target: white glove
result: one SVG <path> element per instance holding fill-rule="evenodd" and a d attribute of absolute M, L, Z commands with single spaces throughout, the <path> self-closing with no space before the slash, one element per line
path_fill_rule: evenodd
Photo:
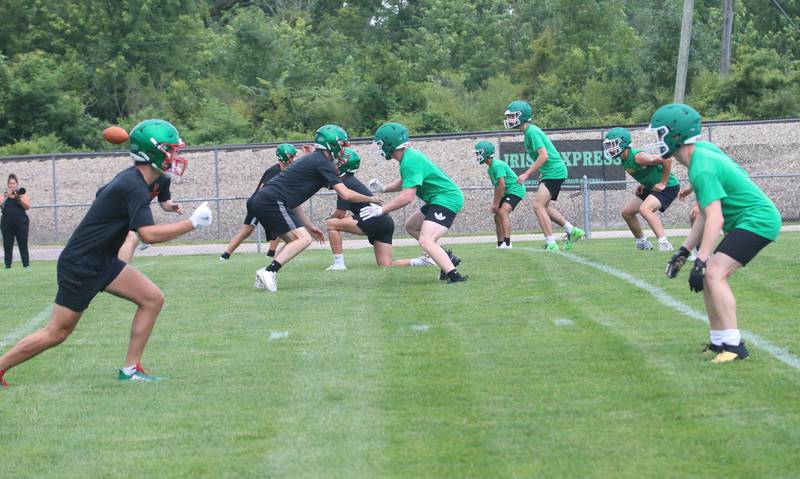
<path fill-rule="evenodd" d="M 379 179 L 371 179 L 368 184 L 368 187 L 371 191 L 376 192 L 383 193 L 385 189 L 384 190 L 384 186 L 382 183 Z"/>
<path fill-rule="evenodd" d="M 384 211 L 382 206 L 372 203 L 369 205 L 361 208 L 359 212 L 360 218 L 365 221 L 371 218 L 383 215 Z"/>
<path fill-rule="evenodd" d="M 192 224 L 195 229 L 201 227 L 209 226 L 212 222 L 212 212 L 208 205 L 208 202 L 204 202 L 192 213 L 191 220 Z"/>

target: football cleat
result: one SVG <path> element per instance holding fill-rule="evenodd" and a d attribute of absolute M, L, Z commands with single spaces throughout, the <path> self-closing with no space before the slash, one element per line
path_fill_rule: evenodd
<path fill-rule="evenodd" d="M 497 246 L 496 250 L 497 249 L 512 249 L 512 246 L 504 243 L 500 244 L 502 245 Z"/>
<path fill-rule="evenodd" d="M 347 269 L 345 265 L 343 264 L 333 264 L 325 269 L 325 271 L 343 271 Z"/>
<path fill-rule="evenodd" d="M 659 251 L 663 252 L 668 251 L 672 251 L 675 249 L 674 248 L 671 243 L 668 242 L 670 241 L 664 241 L 666 242 L 659 241 L 658 245 Z"/>
<path fill-rule="evenodd" d="M 547 251 L 559 251 L 559 249 L 558 245 L 554 242 L 552 243 L 546 243 L 544 247 L 544 250 Z"/>
<path fill-rule="evenodd" d="M 455 255 L 452 250 L 445 250 L 448 255 L 455 268 L 456 267 L 461 264 L 461 258 Z M 443 281 L 448 279 L 447 275 L 445 271 L 440 270 L 439 281 Z"/>
<path fill-rule="evenodd" d="M 455 278 L 448 278 L 447 280 L 447 284 L 449 284 L 468 281 L 469 275 L 463 276 L 462 277 L 459 273 Z"/>
<path fill-rule="evenodd" d="M 570 250 L 578 240 L 582 239 L 586 235 L 583 229 L 577 227 L 573 227 L 572 232 L 565 235 L 565 241 L 564 250 Z"/>
<path fill-rule="evenodd" d="M 715 356 L 723 351 L 723 345 L 716 345 L 710 342 L 703 345 L 703 349 L 702 352 L 704 356 L 714 355 Z"/>
<path fill-rule="evenodd" d="M 637 250 L 651 250 L 653 249 L 653 245 L 650 241 L 645 239 L 646 240 L 639 241 L 638 239 L 635 243 L 635 246 Z"/>
<path fill-rule="evenodd" d="M 227 262 L 231 259 L 227 258 L 226 258 L 222 256 L 220 256 L 219 259 L 220 262 Z"/>
<path fill-rule="evenodd" d="M 721 352 L 716 355 L 712 361 L 712 363 L 717 364 L 738 360 L 746 359 L 749 355 L 749 353 L 743 340 L 737 345 L 730 345 L 723 343 Z"/>
<path fill-rule="evenodd" d="M 266 271 L 266 268 L 261 268 L 256 273 L 257 277 L 263 284 L 265 289 L 271 292 L 277 292 L 277 277 L 276 272 L 270 271 Z"/>
<path fill-rule="evenodd" d="M 687 260 L 688 261 L 695 261 L 697 258 L 698 249 L 695 247 L 696 248 L 692 248 L 691 252 Z"/>
<path fill-rule="evenodd" d="M 419 260 L 426 263 L 430 266 L 436 266 L 436 264 L 429 255 L 425 254 L 424 254 L 416 258 Z"/>
<path fill-rule="evenodd" d="M 135 366 L 135 370 L 129 375 L 124 372 L 124 368 L 119 370 L 118 380 L 123 381 L 130 381 L 147 382 L 160 381 L 164 379 L 164 378 L 152 375 L 149 371 L 145 370 L 138 362 Z"/>
<path fill-rule="evenodd" d="M 152 245 L 143 242 L 139 244 L 137 248 L 140 251 L 142 251 L 147 249 Z"/>

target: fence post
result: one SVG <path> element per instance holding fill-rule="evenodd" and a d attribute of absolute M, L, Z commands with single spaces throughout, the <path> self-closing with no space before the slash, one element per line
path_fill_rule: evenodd
<path fill-rule="evenodd" d="M 590 199 L 590 194 L 589 183 L 587 175 L 583 175 L 581 182 L 581 185 L 583 201 L 584 223 L 584 227 L 587 238 L 591 238 L 590 213 L 589 215 Z"/>
<path fill-rule="evenodd" d="M 261 253 L 262 252 L 261 247 L 261 229 L 262 229 L 260 224 L 256 224 L 255 226 L 256 232 L 257 252 L 257 253 Z"/>
<path fill-rule="evenodd" d="M 56 170 L 56 166 L 55 155 L 51 156 L 52 174 L 53 196 L 53 202 L 54 232 L 54 242 L 57 243 L 59 238 L 59 220 L 58 211 L 57 188 Z"/>
<path fill-rule="evenodd" d="M 708 128 L 708 140 L 709 142 L 713 142 L 712 137 L 712 126 L 709 125 Z"/>
<path fill-rule="evenodd" d="M 214 176 L 215 186 L 216 208 L 216 214 L 217 238 L 219 239 L 221 236 L 221 217 L 220 210 L 221 212 L 219 185 L 219 181 L 218 152 L 217 148 L 214 148 Z"/>

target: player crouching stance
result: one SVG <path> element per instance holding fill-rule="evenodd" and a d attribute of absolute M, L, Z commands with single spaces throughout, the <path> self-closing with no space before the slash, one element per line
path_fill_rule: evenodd
<path fill-rule="evenodd" d="M 705 349 L 716 354 L 712 362 L 719 363 L 745 358 L 749 355 L 737 326 L 736 301 L 727 279 L 757 255 L 759 251 L 777 238 L 781 224 L 780 214 L 772 202 L 751 180 L 745 170 L 712 143 L 699 140 L 701 132 L 701 118 L 698 112 L 685 104 L 669 104 L 658 109 L 651 118 L 649 131 L 657 134 L 657 147 L 662 158 L 672 156 L 688 169 L 689 178 L 700 207 L 700 214 L 694 223 L 690 233 L 677 253 L 668 261 L 665 273 L 670 278 L 675 278 L 689 256 L 691 249 L 699 243 L 699 250 L 689 277 L 690 291 L 703 292 L 710 328 L 710 342 Z M 725 231 L 725 236 L 712 255 L 712 250 L 719 240 L 720 230 Z"/>
<path fill-rule="evenodd" d="M 283 173 L 269 181 L 266 186 L 255 192 L 247 202 L 248 214 L 252 213 L 264 227 L 283 239 L 286 244 L 267 267 L 256 271 L 256 287 L 273 292 L 277 292 L 277 272 L 293 258 L 308 247 L 314 239 L 324 242 L 324 234 L 320 229 L 313 225 L 302 210 L 302 204 L 323 187 L 334 189 L 339 197 L 347 201 L 369 203 L 373 198 L 351 190 L 342 183 L 336 167 L 345 162 L 344 150 L 349 144 L 347 133 L 341 128 L 335 125 L 324 125 L 315 132 L 315 151 L 300 158 L 287 168 Z"/>
<path fill-rule="evenodd" d="M 94 296 L 103 290 L 134 303 L 138 306 L 133 318 L 125 367 L 119 371 L 119 379 L 127 381 L 149 381 L 157 379 L 145 373 L 140 364 L 146 344 L 164 302 L 164 293 L 143 274 L 117 257 L 120 248 L 130 230 L 136 231 L 146 243 L 160 243 L 176 238 L 198 227 L 210 225 L 212 220 L 211 211 L 205 203 L 197 208 L 190 219 L 169 224 L 155 225 L 150 208 L 149 186 L 164 174 L 183 175 L 187 161 L 179 156 L 179 150 L 184 146 L 175 127 L 164 120 L 146 120 L 134 127 L 130 134 L 130 151 L 136 164 L 118 174 L 112 181 L 99 189 L 95 200 L 73 233 L 58 259 L 57 268 L 58 288 L 49 323 L 43 328 L 22 339 L 9 351 L 0 358 L 0 383 L 7 387 L 2 374 L 13 367 L 64 341 L 72 332 Z"/>
<path fill-rule="evenodd" d="M 621 213 L 635 239 L 635 247 L 639 250 L 650 250 L 654 247 L 645 237 L 636 215 L 640 214 L 647 221 L 658 240 L 659 251 L 670 251 L 674 249 L 667 237 L 663 226 L 655 211 L 664 212 L 676 198 L 680 189 L 680 182 L 671 172 L 671 159 L 664 159 L 646 152 L 635 149 L 631 146 L 631 134 L 626 128 L 617 127 L 612 129 L 606 134 L 603 144 L 605 154 L 610 158 L 620 158 L 622 165 L 626 172 L 639 182 L 635 195 L 624 206 Z"/>
<path fill-rule="evenodd" d="M 510 214 L 524 197 L 526 189 L 517 181 L 518 177 L 508 165 L 501 160 L 495 158 L 495 147 L 490 141 L 481 141 L 475 145 L 475 155 L 479 164 L 486 164 L 488 168 L 488 174 L 495 188 L 493 201 L 491 208 L 496 226 L 497 244 L 497 249 L 512 249 L 511 238 L 511 227 Z"/>
<path fill-rule="evenodd" d="M 360 217 L 365 221 L 400 209 L 412 202 L 415 195 L 426 203 L 421 210 L 414 213 L 407 223 L 421 225 L 418 231 L 414 228 L 408 228 L 418 241 L 421 247 L 441 269 L 440 279 L 452 283 L 466 281 L 468 277 L 462 275 L 455 269 L 459 260 L 452 253 L 443 249 L 437 242 L 448 231 L 456 216 L 463 206 L 464 196 L 460 189 L 447 175 L 422 153 L 409 147 L 409 139 L 408 130 L 400 123 L 385 123 L 375 132 L 374 141 L 385 160 L 394 159 L 399 162 L 401 178 L 385 186 L 384 192 L 402 191 L 399 195 L 385 205 L 371 204 L 360 209 Z"/>

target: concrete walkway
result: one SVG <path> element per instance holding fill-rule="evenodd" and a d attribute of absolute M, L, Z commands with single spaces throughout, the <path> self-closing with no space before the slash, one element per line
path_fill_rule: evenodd
<path fill-rule="evenodd" d="M 143 251 L 136 251 L 135 257 L 189 255 L 220 255 L 228 245 L 219 243 L 172 245 L 168 243 L 164 245 L 153 246 Z M 490 243 L 496 242 L 495 236 L 482 235 L 478 236 L 461 236 L 445 237 L 442 243 L 448 245 Z M 30 248 L 30 260 L 53 260 L 57 259 L 63 247 L 51 247 L 49 248 Z M 631 238 L 629 230 L 612 230 L 610 231 L 594 231 L 590 239 Z M 344 240 L 344 250 L 364 248 L 370 247 L 369 241 L 365 240 Z M 514 241 L 545 241 L 542 234 L 513 235 Z M 236 253 L 257 253 L 257 244 L 253 242 L 246 242 L 237 249 Z M 672 237 L 685 236 L 690 232 L 688 228 L 666 229 L 667 236 Z M 417 244 L 416 240 L 409 238 L 394 239 L 393 245 L 398 246 L 413 246 Z M 781 232 L 795 232 L 800 231 L 800 225 L 782 226 Z M 329 250 L 328 244 L 313 243 L 309 249 L 316 249 Z M 16 247 L 14 254 L 14 261 L 20 261 Z M 267 244 L 262 243 L 262 252 L 266 252 Z"/>

